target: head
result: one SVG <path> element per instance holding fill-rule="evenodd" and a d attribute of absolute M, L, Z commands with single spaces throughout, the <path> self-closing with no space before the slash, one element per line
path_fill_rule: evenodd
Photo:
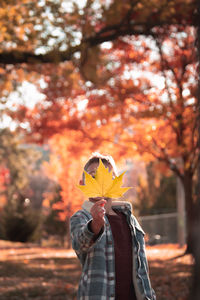
<path fill-rule="evenodd" d="M 96 171 L 99 165 L 100 159 L 101 159 L 105 167 L 109 169 L 109 172 L 112 172 L 114 177 L 117 176 L 117 172 L 115 163 L 113 158 L 111 157 L 113 156 L 103 155 L 96 152 L 92 154 L 92 155 L 87 162 L 84 167 L 84 171 L 85 171 L 89 174 L 94 177 L 96 173 Z M 84 184 L 85 179 L 84 172 L 80 184 Z"/>

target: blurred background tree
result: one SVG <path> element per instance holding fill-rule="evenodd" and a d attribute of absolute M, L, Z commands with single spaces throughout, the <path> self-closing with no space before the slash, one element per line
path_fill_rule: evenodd
<path fill-rule="evenodd" d="M 30 206 L 30 200 L 27 196 L 30 188 L 28 179 L 33 170 L 34 164 L 39 156 L 37 152 L 32 149 L 30 149 L 23 145 L 16 133 L 12 132 L 8 129 L 2 129 L 0 132 L 0 165 L 2 178 L 1 185 L 1 205 L 4 204 L 1 208 L 1 221 L 0 219 L 1 236 L 6 239 L 25 242 L 32 237 L 39 223 L 39 219 L 38 216 Z"/>
<path fill-rule="evenodd" d="M 51 236 L 56 236 L 58 237 L 60 241 L 60 245 L 64 247 L 65 243 L 66 236 L 70 233 L 67 232 L 68 229 L 66 225 L 66 219 L 64 218 L 59 217 L 61 216 L 59 215 L 63 213 L 62 207 L 61 209 L 61 204 L 63 201 L 60 193 L 61 189 L 59 186 L 55 187 L 54 186 L 54 190 L 51 194 L 51 196 L 49 195 L 48 199 L 49 201 L 52 196 L 52 200 L 50 202 L 50 209 L 45 219 L 44 218 L 44 223 L 43 228 L 45 232 L 47 237 L 53 235 Z M 58 203 L 59 205 L 60 206 L 56 207 L 55 207 Z"/>
<path fill-rule="evenodd" d="M 150 162 L 146 168 L 147 172 L 147 176 L 146 180 L 143 176 L 139 176 L 138 180 L 138 184 L 136 188 L 137 190 L 137 201 L 134 206 L 137 210 L 140 216 L 144 216 L 146 215 L 167 213 L 176 212 L 177 209 L 176 204 L 176 179 L 174 175 L 170 172 L 164 175 L 156 170 L 156 163 Z"/>

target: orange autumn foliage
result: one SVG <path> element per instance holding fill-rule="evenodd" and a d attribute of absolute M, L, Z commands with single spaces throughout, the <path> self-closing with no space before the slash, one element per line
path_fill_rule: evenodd
<path fill-rule="evenodd" d="M 61 210 L 59 217 L 63 220 L 72 215 L 76 210 L 80 208 L 84 198 L 83 197 L 82 193 L 78 190 L 77 185 L 82 177 L 82 173 L 83 167 L 87 158 L 89 154 L 89 149 L 90 144 L 88 141 L 87 147 L 82 141 L 83 137 L 81 133 L 76 131 L 66 131 L 61 135 L 57 134 L 52 138 L 50 142 L 50 146 L 52 149 L 52 153 L 50 156 L 50 161 L 43 164 L 48 176 L 52 179 L 59 183 L 61 190 L 60 194 L 62 198 L 62 202 L 58 202 L 53 205 L 53 208 Z M 44 204 L 48 205 L 48 194 Z"/>
<path fill-rule="evenodd" d="M 0 197 L 0 209 L 4 206 L 7 200 L 6 197 L 5 193 L 6 191 L 6 186 L 9 182 L 9 171 L 6 167 L 2 166 L 0 166 L 0 192 L 1 190 Z"/>

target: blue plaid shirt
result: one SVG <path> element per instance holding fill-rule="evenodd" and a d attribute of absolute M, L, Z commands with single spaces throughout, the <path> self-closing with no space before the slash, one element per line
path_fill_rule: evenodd
<path fill-rule="evenodd" d="M 115 300 L 115 268 L 114 245 L 110 224 L 106 216 L 105 217 L 105 225 L 103 229 L 96 240 L 94 240 L 94 234 L 89 229 L 89 224 L 91 221 L 92 217 L 86 204 L 84 209 L 80 210 L 73 215 L 70 220 L 71 237 L 72 241 L 72 246 L 76 253 L 82 265 L 82 274 L 80 280 L 78 291 L 78 300 Z M 148 271 L 148 266 L 145 252 L 144 233 L 141 227 L 131 212 L 131 204 L 127 202 L 113 202 L 113 208 L 122 212 L 126 215 L 131 231 L 133 243 L 133 281 L 136 294 L 138 300 L 155 300 L 156 298 L 154 291 L 151 287 Z"/>

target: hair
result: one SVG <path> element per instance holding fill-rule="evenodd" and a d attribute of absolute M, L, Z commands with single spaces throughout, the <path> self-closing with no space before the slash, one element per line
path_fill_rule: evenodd
<path fill-rule="evenodd" d="M 112 171 L 114 176 L 117 176 L 117 170 L 115 162 L 112 156 L 108 155 L 104 155 L 99 153 L 100 152 L 93 152 L 91 156 L 87 162 L 84 167 L 84 170 L 87 172 L 89 166 L 93 163 L 99 163 L 100 159 L 101 159 L 104 165 L 110 165 L 112 167 Z M 84 172 L 83 174 L 83 181 L 84 179 Z"/>

